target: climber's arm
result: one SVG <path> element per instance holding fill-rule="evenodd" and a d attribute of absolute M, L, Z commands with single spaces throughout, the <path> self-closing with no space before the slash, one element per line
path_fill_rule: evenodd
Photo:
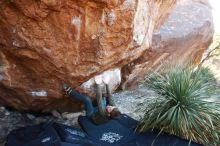
<path fill-rule="evenodd" d="M 106 113 L 106 108 L 104 104 L 103 103 L 102 95 L 101 90 L 101 88 L 99 84 L 96 84 L 96 98 L 98 106 L 98 110 L 101 115 L 104 116 L 108 113 Z"/>
<path fill-rule="evenodd" d="M 109 85 L 107 83 L 106 85 L 107 99 L 107 103 L 112 106 L 115 106 L 115 104 L 112 98 L 112 93 Z"/>

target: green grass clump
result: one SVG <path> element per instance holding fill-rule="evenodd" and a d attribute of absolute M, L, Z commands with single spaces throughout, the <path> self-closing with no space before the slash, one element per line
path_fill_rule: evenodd
<path fill-rule="evenodd" d="M 212 102 L 209 98 L 213 92 L 214 88 L 215 80 L 213 76 L 208 69 L 202 68 L 198 68 L 196 71 L 186 67 L 178 67 L 174 67 L 171 69 L 162 73 L 154 73 L 150 75 L 147 79 L 144 84 L 148 87 L 154 90 L 159 96 L 153 99 L 151 104 L 146 107 L 141 107 L 145 109 L 145 114 L 138 129 L 142 132 L 151 129 L 160 129 L 165 132 L 179 136 L 183 138 L 207 145 L 220 145 L 219 140 L 220 142 L 220 103 L 216 102 Z"/>

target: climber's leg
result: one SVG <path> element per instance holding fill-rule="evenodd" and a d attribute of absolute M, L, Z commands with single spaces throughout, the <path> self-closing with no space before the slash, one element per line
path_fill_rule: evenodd
<path fill-rule="evenodd" d="M 86 114 L 86 116 L 91 117 L 94 113 L 94 109 L 91 98 L 88 96 L 86 96 L 82 95 L 70 87 L 64 87 L 65 90 L 68 95 L 74 99 L 76 99 L 83 102 L 85 106 Z"/>

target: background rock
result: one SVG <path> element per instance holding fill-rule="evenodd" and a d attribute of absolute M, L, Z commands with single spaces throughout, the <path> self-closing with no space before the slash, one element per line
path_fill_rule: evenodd
<path fill-rule="evenodd" d="M 136 86 L 137 82 L 143 79 L 149 72 L 154 71 L 160 69 L 162 65 L 166 64 L 179 63 L 187 63 L 198 64 L 200 61 L 204 52 L 208 47 L 211 44 L 214 31 L 213 25 L 213 21 L 212 17 L 211 8 L 207 0 L 187 0 L 183 1 L 180 1 L 169 17 L 166 21 L 157 32 L 155 32 L 153 36 L 151 49 L 146 51 L 142 56 L 122 68 L 122 89 L 130 88 Z"/>
<path fill-rule="evenodd" d="M 62 84 L 64 81 L 81 92 L 79 86 L 96 75 L 110 69 L 120 68 L 142 55 L 144 51 L 148 49 L 151 43 L 153 31 L 160 27 L 169 13 L 176 4 L 176 0 L 139 0 L 135 1 L 131 0 L 115 0 L 111 1 L 107 0 L 54 0 L 50 1 L 46 0 L 21 0 L 17 1 L 7 0 L 1 0 L 0 5 L 0 101 L 1 104 L 13 107 L 19 110 L 46 111 L 53 109 L 70 110 L 75 110 L 80 108 L 78 102 L 73 103 L 62 95 Z"/>

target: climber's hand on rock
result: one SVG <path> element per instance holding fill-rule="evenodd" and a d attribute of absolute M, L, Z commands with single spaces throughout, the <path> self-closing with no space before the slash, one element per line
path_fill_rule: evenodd
<path fill-rule="evenodd" d="M 104 74 L 103 77 L 103 82 L 106 84 L 108 84 L 110 80 L 110 78 L 108 74 Z"/>
<path fill-rule="evenodd" d="M 100 75 L 96 75 L 98 76 L 95 76 L 94 80 L 96 84 L 101 84 L 102 82 L 102 76 Z"/>

